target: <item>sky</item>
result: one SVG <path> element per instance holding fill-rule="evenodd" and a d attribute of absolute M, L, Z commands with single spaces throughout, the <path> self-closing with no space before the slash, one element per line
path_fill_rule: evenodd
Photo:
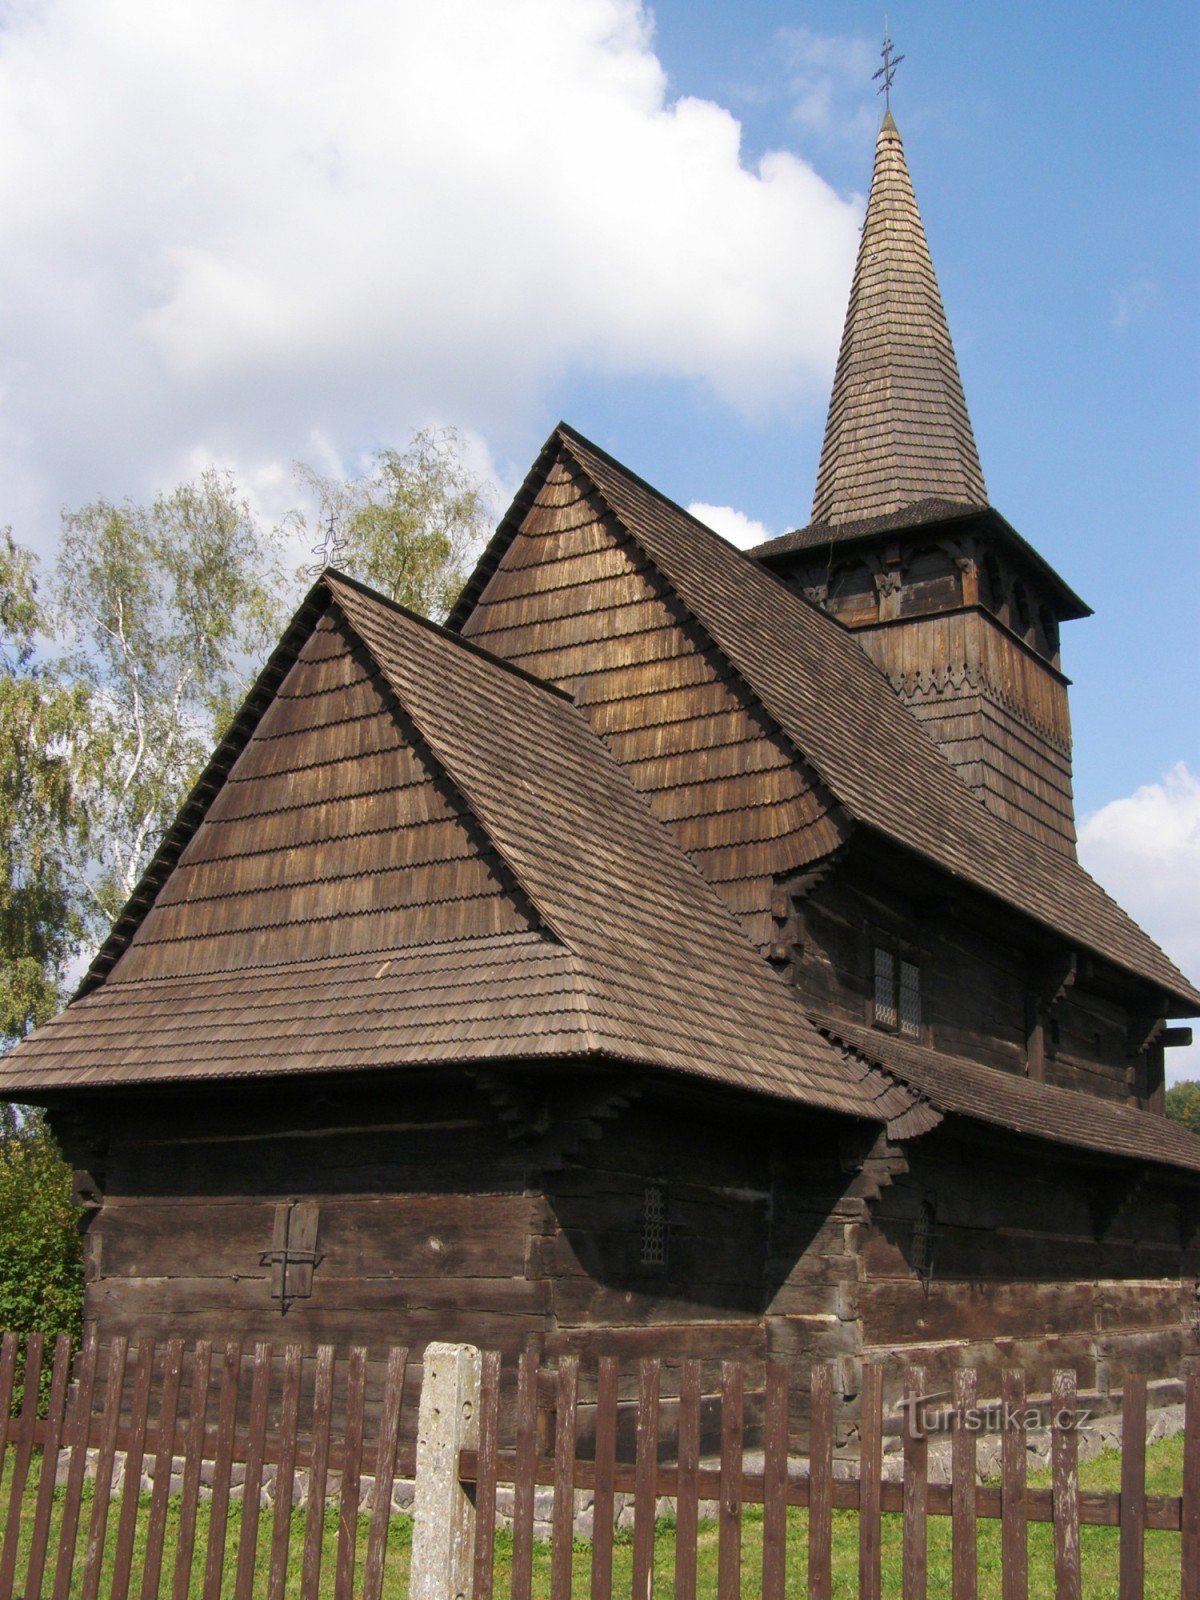
<path fill-rule="evenodd" d="M 424 0 L 0 0 L 0 522 L 51 560 L 62 509 L 102 495 L 145 499 L 214 463 L 232 469 L 263 516 L 278 520 L 299 498 L 292 462 L 348 473 L 428 424 L 456 425 L 502 507 L 560 416 L 742 544 L 805 523 L 881 107 L 873 82 L 884 18 L 857 1 L 665 0 Z M 890 31 L 904 56 L 892 98 L 942 289 L 992 502 L 1097 611 L 1064 631 L 1064 669 L 1071 675 L 1082 858 L 1195 979 L 1200 975 L 1200 719 L 1192 618 L 1200 586 L 1197 121 L 1193 108 L 1200 13 L 1192 3 L 1047 0 L 1037 6 L 934 0 L 896 10 Z"/>

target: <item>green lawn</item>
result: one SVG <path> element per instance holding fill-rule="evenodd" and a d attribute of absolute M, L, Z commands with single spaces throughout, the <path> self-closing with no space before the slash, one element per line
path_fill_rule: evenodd
<path fill-rule="evenodd" d="M 1115 1600 L 1118 1545 L 1117 1529 L 1082 1529 L 1083 1592 L 1090 1600 Z M 1146 1600 L 1177 1600 L 1179 1593 L 1179 1535 L 1152 1531 L 1146 1540 Z M 841 1600 L 857 1600 L 857 1518 L 853 1512 L 834 1512 L 834 1593 Z M 1048 1524 L 1033 1524 L 1029 1530 L 1031 1595 L 1036 1600 L 1054 1600 L 1052 1530 Z M 1148 1452 L 1147 1487 L 1151 1493 L 1179 1493 L 1183 1442 L 1177 1439 L 1154 1444 Z M 411 1530 L 407 1518 L 396 1518 L 390 1534 L 384 1591 L 389 1600 L 405 1600 Z M 749 1600 L 759 1595 L 762 1514 L 760 1507 L 746 1507 L 743 1528 L 743 1596 Z M 936 1597 L 950 1592 L 950 1519 L 930 1517 L 930 1594 Z M 995 1521 L 979 1521 L 980 1594 L 987 1600 L 1000 1597 L 999 1526 Z M 806 1513 L 798 1509 L 789 1514 L 789 1594 L 805 1594 Z M 900 1597 L 901 1526 L 899 1516 L 884 1517 L 884 1596 Z M 654 1596 L 673 1595 L 674 1524 L 663 1520 L 657 1530 Z M 717 1528 L 701 1524 L 698 1597 L 716 1597 Z M 1118 1489 L 1120 1458 L 1113 1453 L 1081 1467 L 1081 1485 L 1087 1489 Z M 332 1597 L 338 1514 L 333 1509 L 325 1517 L 321 1595 Z M 629 1594 L 632 1554 L 630 1535 L 617 1535 L 614 1563 L 614 1594 Z M 200 1505 L 190 1596 L 201 1596 L 209 1507 Z M 293 1515 L 288 1594 L 297 1594 L 304 1537 L 304 1512 Z M 171 1503 L 160 1594 L 170 1594 L 178 1525 L 178 1502 Z M 272 1517 L 265 1510 L 260 1525 L 255 1596 L 265 1595 Z M 497 1538 L 496 1595 L 508 1596 L 512 1537 L 503 1531 Z M 574 1552 L 574 1596 L 589 1594 L 591 1546 L 577 1541 Z M 224 1594 L 231 1594 L 241 1508 L 230 1507 Z M 542 1600 L 549 1594 L 550 1546 L 535 1547 L 535 1595 Z M 78 1595 L 91 1508 L 89 1497 L 81 1515 L 73 1593 Z M 138 1594 L 149 1498 L 140 1507 L 132 1593 Z M 48 1595 L 52 1584 L 62 1497 L 58 1497 L 44 1592 Z M 365 1516 L 358 1521 L 358 1573 L 360 1581 L 369 1523 Z M 108 1527 L 109 1562 L 115 1543 L 120 1502 L 113 1500 Z M 15 1593 L 21 1595 L 26 1553 L 22 1551 Z M 32 1495 L 28 1495 L 25 1535 L 32 1519 Z M 101 1596 L 108 1596 L 108 1579 L 101 1584 Z"/>

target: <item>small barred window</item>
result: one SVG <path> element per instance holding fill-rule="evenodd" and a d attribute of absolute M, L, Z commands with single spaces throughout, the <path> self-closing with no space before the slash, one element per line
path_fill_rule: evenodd
<path fill-rule="evenodd" d="M 641 1265 L 647 1267 L 664 1267 L 667 1262 L 667 1199 L 665 1189 L 660 1184 L 647 1184 L 643 1193 L 641 1252 Z"/>
<path fill-rule="evenodd" d="M 887 946 L 874 946 L 873 1021 L 881 1028 L 898 1031 L 908 1037 L 920 1039 L 922 1022 L 919 964 L 902 958 Z"/>
<path fill-rule="evenodd" d="M 893 1028 L 897 1027 L 897 1012 L 895 988 L 895 959 L 891 951 L 877 946 L 874 952 L 874 1020 L 885 1027 Z"/>
<path fill-rule="evenodd" d="M 901 960 L 900 965 L 899 1002 L 899 1025 L 901 1033 L 919 1039 L 921 1030 L 920 976 L 918 966 L 914 963 Z"/>

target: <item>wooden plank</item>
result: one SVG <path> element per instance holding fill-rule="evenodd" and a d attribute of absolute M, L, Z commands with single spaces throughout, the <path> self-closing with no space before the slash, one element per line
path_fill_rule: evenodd
<path fill-rule="evenodd" d="M 22 1385 L 23 1389 L 20 1415 L 15 1429 L 17 1441 L 4 1534 L 3 1553 L 0 1557 L 0 1600 L 12 1600 L 18 1553 L 23 1502 L 33 1447 L 39 1385 L 43 1361 L 44 1335 L 40 1332 L 32 1332 L 26 1340 Z"/>
<path fill-rule="evenodd" d="M 1146 1407 L 1146 1380 L 1143 1374 L 1126 1373 L 1122 1411 L 1122 1445 L 1120 1511 L 1120 1549 L 1118 1593 L 1121 1600 L 1141 1600 L 1144 1586 Z"/>
<path fill-rule="evenodd" d="M 919 1400 L 925 1393 L 925 1370 L 914 1367 L 906 1370 L 903 1385 L 904 1407 L 903 1428 L 903 1600 L 927 1600 L 927 1502 L 928 1442 Z"/>
<path fill-rule="evenodd" d="M 49 1400 L 42 1447 L 42 1458 L 24 1587 L 25 1600 L 40 1600 L 46 1560 L 60 1446 L 71 1367 L 71 1344 L 69 1334 L 59 1334 L 56 1341 Z"/>
<path fill-rule="evenodd" d="M 1187 1376 L 1185 1395 L 1185 1419 L 1181 1509 L 1181 1600 L 1193 1600 L 1200 1591 L 1200 1372 L 1194 1371 Z"/>
<path fill-rule="evenodd" d="M 75 1396 L 67 1431 L 71 1452 L 63 1499 L 63 1508 L 52 1594 L 54 1600 L 69 1600 L 87 1455 L 98 1353 L 98 1346 L 93 1334 L 86 1338 L 81 1355 Z"/>
<path fill-rule="evenodd" d="M 174 1454 L 183 1363 L 183 1340 L 173 1337 L 167 1344 L 163 1367 L 153 1471 L 153 1486 L 139 1600 L 158 1600 Z"/>
<path fill-rule="evenodd" d="M 354 1600 L 357 1527 L 360 1498 L 364 1408 L 366 1382 L 367 1350 L 361 1345 L 350 1350 L 346 1394 L 346 1418 L 344 1427 L 338 1537 L 335 1578 L 335 1600 Z"/>
<path fill-rule="evenodd" d="M 496 1515 L 496 1468 L 499 1438 L 501 1360 L 499 1351 L 484 1351 L 481 1364 L 479 1441 L 476 1486 L 476 1520 L 472 1600 L 492 1600 L 494 1581 L 494 1554 Z"/>
<path fill-rule="evenodd" d="M 741 1362 L 725 1361 L 722 1368 L 722 1418 L 719 1510 L 718 1515 L 718 1557 L 717 1600 L 739 1600 L 741 1589 L 742 1460 L 744 1413 L 744 1368 Z"/>
<path fill-rule="evenodd" d="M 11 1406 L 15 1383 L 16 1363 L 19 1347 L 18 1335 L 13 1331 L 4 1333 L 0 1346 L 0 1481 L 2 1481 L 5 1458 L 12 1427 Z"/>
<path fill-rule="evenodd" d="M 952 1451 L 952 1600 L 977 1600 L 978 1587 L 976 1510 L 977 1430 L 969 1424 L 978 1399 L 977 1373 L 972 1370 L 959 1370 L 954 1375 L 953 1398 L 954 1409 Z"/>
<path fill-rule="evenodd" d="M 393 1347 L 389 1352 L 386 1377 L 378 1424 L 378 1438 L 375 1453 L 372 1517 L 364 1569 L 363 1600 L 381 1600 L 388 1535 L 391 1521 L 391 1500 L 395 1476 L 396 1454 L 408 1351 L 403 1347 Z M 481 1434 L 484 1396 L 481 1390 Z"/>
<path fill-rule="evenodd" d="M 619 1373 L 617 1358 L 605 1355 L 598 1361 L 597 1394 L 595 1413 L 595 1472 L 594 1479 L 592 1561 L 590 1584 L 590 1600 L 611 1600 L 612 1588 L 613 1518 L 618 1386 Z"/>
<path fill-rule="evenodd" d="M 810 1402 L 810 1493 L 808 1527 L 808 1593 L 811 1600 L 830 1600 L 832 1585 L 832 1518 L 833 1409 L 832 1372 L 828 1363 L 812 1368 Z"/>
<path fill-rule="evenodd" d="M 303 1348 L 291 1343 L 285 1350 L 279 1425 L 280 1450 L 277 1467 L 268 1584 L 268 1600 L 284 1600 L 291 1532 L 301 1386 L 303 1365 Z"/>
<path fill-rule="evenodd" d="M 675 1600 L 694 1600 L 696 1589 L 698 1504 L 697 1483 L 700 1455 L 701 1362 L 689 1357 L 681 1367 L 679 1385 L 677 1456 L 678 1480 L 676 1500 L 675 1571 Z"/>
<path fill-rule="evenodd" d="M 1026 1433 L 1024 1418 L 1026 1395 L 1024 1374 L 1019 1368 L 1003 1370 L 1001 1388 L 1003 1408 L 1001 1478 L 1002 1513 L 1001 1520 L 1002 1580 L 1002 1600 L 1028 1600 L 1027 1519 L 1026 1496 Z"/>
<path fill-rule="evenodd" d="M 213 1467 L 209 1522 L 203 1591 L 203 1600 L 220 1600 L 225 1562 L 233 1451 L 242 1357 L 240 1342 L 232 1341 L 225 1346 L 219 1395 L 217 1436 Z"/>
<path fill-rule="evenodd" d="M 117 1429 L 120 1420 L 128 1354 L 128 1341 L 122 1336 L 113 1339 L 109 1353 L 99 1445 L 96 1463 L 92 1507 L 80 1600 L 97 1600 L 104 1560 L 112 1481 L 115 1463 Z"/>
<path fill-rule="evenodd" d="M 300 1591 L 300 1600 L 318 1600 L 322 1553 L 326 1486 L 327 1482 L 335 1363 L 334 1348 L 327 1343 L 318 1348 L 312 1417 L 312 1463 L 310 1467 Z"/>
<path fill-rule="evenodd" d="M 657 1466 L 660 1382 L 661 1363 L 658 1358 L 646 1358 L 639 1363 L 639 1384 L 636 1432 L 636 1472 L 635 1477 L 633 1571 L 631 1594 L 634 1600 L 650 1600 L 653 1582 L 654 1553 L 655 1489 Z"/>
<path fill-rule="evenodd" d="M 1056 1594 L 1058 1600 L 1082 1600 L 1078 1506 L 1078 1451 L 1076 1374 L 1072 1371 L 1056 1369 L 1052 1381 L 1051 1434 L 1054 1514 L 1054 1547 Z"/>
<path fill-rule="evenodd" d="M 212 1345 L 208 1340 L 201 1340 L 196 1343 L 193 1353 L 188 1415 L 172 1593 L 172 1600 L 188 1600 L 194 1548 L 197 1511 L 206 1429 L 206 1417 L 211 1374 Z"/>
<path fill-rule="evenodd" d="M 782 1362 L 768 1361 L 765 1376 L 762 1600 L 785 1600 L 788 1449 L 788 1368 Z"/>
<path fill-rule="evenodd" d="M 574 1514 L 574 1484 L 578 1391 L 578 1357 L 565 1354 L 558 1362 L 555 1434 L 555 1458 L 550 1587 L 550 1600 L 570 1600 Z"/>
<path fill-rule="evenodd" d="M 261 1495 L 273 1349 L 269 1343 L 257 1343 L 254 1350 L 247 1442 L 247 1455 L 234 1591 L 234 1600 L 252 1600 L 261 1510 Z"/>
<path fill-rule="evenodd" d="M 516 1466 L 513 1503 L 513 1544 L 511 1590 L 512 1600 L 530 1600 L 532 1591 L 534 1503 L 535 1488 L 534 1475 L 536 1448 L 538 1355 L 536 1351 L 524 1351 L 519 1358 L 516 1427 Z"/>
<path fill-rule="evenodd" d="M 863 1363 L 860 1403 L 859 1588 L 860 1600 L 880 1600 L 882 1561 L 882 1457 L 883 1367 L 875 1363 Z"/>
<path fill-rule="evenodd" d="M 149 1410 L 156 1354 L 154 1339 L 144 1338 L 138 1345 L 130 1410 L 130 1431 L 125 1453 L 120 1510 L 109 1600 L 126 1600 L 130 1586 Z"/>

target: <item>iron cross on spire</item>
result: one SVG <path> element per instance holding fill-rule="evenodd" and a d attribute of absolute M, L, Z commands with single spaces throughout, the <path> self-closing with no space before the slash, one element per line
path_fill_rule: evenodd
<path fill-rule="evenodd" d="M 883 47 L 881 51 L 883 66 L 873 74 L 873 80 L 883 79 L 878 91 L 885 94 L 885 105 L 890 112 L 890 91 L 897 66 L 905 59 L 904 55 L 893 55 L 893 46 L 886 17 Z"/>
<path fill-rule="evenodd" d="M 331 510 L 329 514 L 328 523 L 324 528 L 321 542 L 313 547 L 312 553 L 318 560 L 308 568 L 308 576 L 317 577 L 330 566 L 335 566 L 344 554 L 346 543 L 337 528 L 335 513 Z"/>

